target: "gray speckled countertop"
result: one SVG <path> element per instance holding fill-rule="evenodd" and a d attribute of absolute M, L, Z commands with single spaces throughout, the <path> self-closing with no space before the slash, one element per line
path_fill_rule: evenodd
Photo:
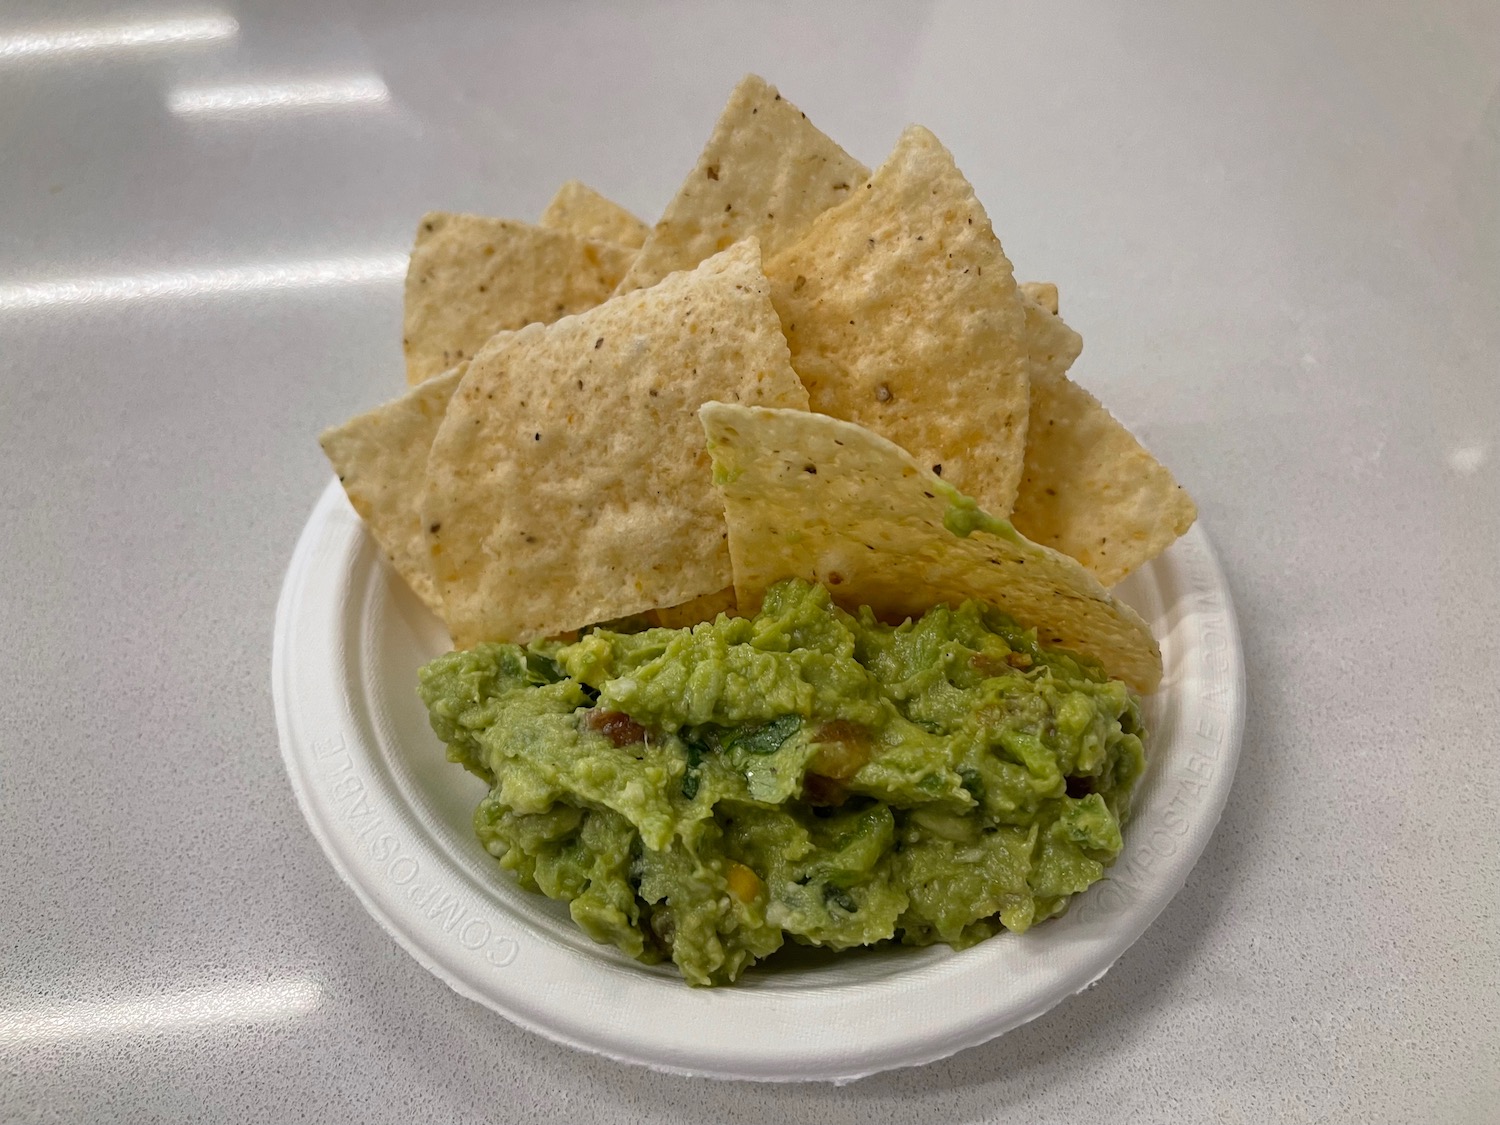
<path fill-rule="evenodd" d="M 228 1120 L 679 1122 L 1500 1121 L 1500 593 L 1500 12 L 1492 3 L 1016 4 L 703 5 L 307 4 L 273 1 L 160 12 L 131 4 L 8 4 L 0 22 L 0 807 L 0 1120 L 22 1122 Z M 1054 279 L 1088 347 L 1075 372 L 1139 432 L 1196 496 L 1239 605 L 1250 689 L 1243 757 L 1223 823 L 1181 895 L 1099 985 L 1002 1039 L 939 1064 L 836 1087 L 761 1087 L 659 1077 L 552 1046 L 451 992 L 391 942 L 338 879 L 301 821 L 277 749 L 268 678 L 273 608 L 295 538 L 328 474 L 314 434 L 399 387 L 400 269 L 415 217 L 431 206 L 533 216 L 562 179 L 576 175 L 653 216 L 692 161 L 729 86 L 747 69 L 767 74 L 855 155 L 876 162 L 908 120 L 932 126 L 973 180 L 1022 276 Z M 219 112 L 204 90 L 310 81 L 324 104 Z M 157 45 L 109 45 L 109 27 L 154 25 Z"/>

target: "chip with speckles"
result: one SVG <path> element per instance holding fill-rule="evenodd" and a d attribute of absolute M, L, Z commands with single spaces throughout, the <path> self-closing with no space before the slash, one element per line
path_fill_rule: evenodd
<path fill-rule="evenodd" d="M 1145 621 L 1113 597 L 1075 560 L 1025 539 L 1007 522 L 988 515 L 895 444 L 865 428 L 816 413 L 709 402 L 700 412 L 717 483 L 724 497 L 734 578 L 740 613 L 754 613 L 770 585 L 789 576 L 822 583 L 847 607 L 868 606 L 884 620 L 917 616 L 935 604 L 979 600 L 995 606 L 1023 625 L 1037 630 L 1041 641 L 1098 662 L 1109 674 L 1144 692 L 1154 690 L 1163 674 L 1160 651 Z"/>
<path fill-rule="evenodd" d="M 406 278 L 403 340 L 409 384 L 418 384 L 469 358 L 496 332 L 552 321 L 591 308 L 606 300 L 634 257 L 635 250 L 612 242 L 589 241 L 564 232 L 506 219 L 434 212 L 421 219 Z"/>
<path fill-rule="evenodd" d="M 625 208 L 578 180 L 570 180 L 561 185 L 538 220 L 540 226 L 565 232 L 581 238 L 610 242 L 637 249 L 643 244 L 651 228 Z"/>
<path fill-rule="evenodd" d="M 422 511 L 434 580 L 454 642 L 463 648 L 484 640 L 524 641 L 717 594 L 731 584 L 722 502 L 714 488 L 695 411 L 709 400 L 806 409 L 806 393 L 792 371 L 753 239 L 657 286 L 617 297 L 589 312 L 501 337 L 477 355 L 454 394 L 429 456 Z"/>
<path fill-rule="evenodd" d="M 1016 528 L 1032 539 L 1076 559 L 1105 585 L 1113 585 L 1167 548 L 1197 519 L 1194 501 L 1170 473 L 1090 392 L 1066 375 L 1082 348 L 1082 339 L 1057 316 L 1057 287 L 1049 286 L 1025 303 L 1031 370 L 1029 422 L 1023 472 L 1011 518 Z"/>
<path fill-rule="evenodd" d="M 1028 414 L 1028 353 L 1023 309 L 1010 264 L 984 210 L 945 147 L 925 128 L 908 128 L 883 166 L 846 202 L 818 216 L 800 240 L 767 262 L 766 270 L 797 373 L 807 387 L 814 410 L 866 426 L 904 447 L 925 465 L 1003 517 L 1011 511 L 1021 474 Z"/>
<path fill-rule="evenodd" d="M 756 237 L 767 257 L 793 242 L 815 216 L 849 197 L 864 183 L 869 171 L 811 123 L 805 114 L 757 75 L 748 75 L 736 86 L 698 160 L 646 240 L 618 289 L 624 292 L 652 285 L 674 271 L 692 268 L 705 258 L 744 238 Z"/>
<path fill-rule="evenodd" d="M 426 538 L 421 527 L 418 506 L 425 477 L 427 456 L 451 397 L 468 366 L 466 362 L 412 388 L 394 400 L 323 432 L 319 441 L 351 503 L 397 573 L 430 609 L 441 614 L 441 606 L 428 567 Z"/>

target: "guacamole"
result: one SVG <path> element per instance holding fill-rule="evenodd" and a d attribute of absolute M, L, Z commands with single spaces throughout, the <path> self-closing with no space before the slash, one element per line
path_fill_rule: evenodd
<path fill-rule="evenodd" d="M 449 755 L 491 786 L 473 818 L 482 845 L 527 888 L 568 902 L 572 918 L 590 935 L 648 963 L 670 958 L 692 985 L 726 984 L 789 941 L 840 949 L 882 942 L 968 946 L 1005 928 L 1018 933 L 1062 911 L 1118 855 L 1132 787 L 1145 766 L 1139 704 L 1124 685 L 1072 655 L 1039 647 L 1034 634 L 980 603 L 940 607 L 895 626 L 837 608 L 824 587 L 790 579 L 772 587 L 754 618 L 720 617 L 689 629 L 597 627 L 570 643 L 486 644 L 440 657 L 421 669 L 419 690 Z"/>

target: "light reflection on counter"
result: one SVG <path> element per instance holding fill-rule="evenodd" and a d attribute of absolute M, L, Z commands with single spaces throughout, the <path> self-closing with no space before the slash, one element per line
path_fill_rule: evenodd
<path fill-rule="evenodd" d="M 213 986 L 162 995 L 106 1001 L 77 1002 L 0 1010 L 0 1051 L 142 1034 L 189 1030 L 203 1031 L 280 1021 L 309 1014 L 320 1005 L 325 995 L 322 986 L 308 977 L 293 977 L 259 983 Z"/>
<path fill-rule="evenodd" d="M 1458 446 L 1449 451 L 1447 458 L 1450 468 L 1463 475 L 1472 475 L 1487 461 L 1489 452 L 1488 443 L 1481 441 Z"/>
<path fill-rule="evenodd" d="M 240 115 L 264 111 L 299 111 L 342 108 L 370 108 L 389 105 L 390 91 L 378 76 L 368 75 L 341 79 L 174 89 L 167 94 L 167 106 L 178 117 L 193 117 L 209 115 Z"/>
<path fill-rule="evenodd" d="M 76 56 L 141 49 L 193 45 L 230 40 L 238 34 L 239 25 L 231 16 L 220 14 L 105 25 L 58 26 L 0 33 L 0 62 L 58 60 Z"/>
<path fill-rule="evenodd" d="M 0 285 L 0 312 L 155 299 L 180 299 L 189 297 L 376 283 L 403 279 L 408 262 L 405 252 L 379 255 L 273 262 L 225 267 L 155 272 L 124 276 L 100 276 Z"/>

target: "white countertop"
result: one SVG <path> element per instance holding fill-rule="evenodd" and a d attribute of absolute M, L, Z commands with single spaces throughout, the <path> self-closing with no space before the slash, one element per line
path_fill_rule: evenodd
<path fill-rule="evenodd" d="M 349 4 L 186 2 L 167 11 L 130 4 L 7 5 L 0 27 L 0 577 L 0 1120 L 755 1122 L 1500 1121 L 1500 380 L 1500 9 L 1491 3 L 1025 4 L 671 5 Z M 1245 638 L 1250 703 L 1240 770 L 1220 828 L 1183 892 L 1098 986 L 984 1048 L 848 1086 L 761 1087 L 658 1076 L 552 1046 L 451 992 L 393 944 L 341 883 L 302 823 L 278 754 L 269 683 L 272 611 L 295 538 L 328 475 L 315 433 L 401 389 L 399 276 L 417 215 L 433 207 L 530 217 L 573 175 L 653 218 L 691 164 L 729 88 L 748 69 L 765 74 L 858 158 L 876 164 L 908 121 L 926 123 L 951 147 L 987 205 L 1020 277 L 1053 280 L 1087 348 L 1074 373 L 1134 427 L 1194 494 L 1229 577 Z"/>

